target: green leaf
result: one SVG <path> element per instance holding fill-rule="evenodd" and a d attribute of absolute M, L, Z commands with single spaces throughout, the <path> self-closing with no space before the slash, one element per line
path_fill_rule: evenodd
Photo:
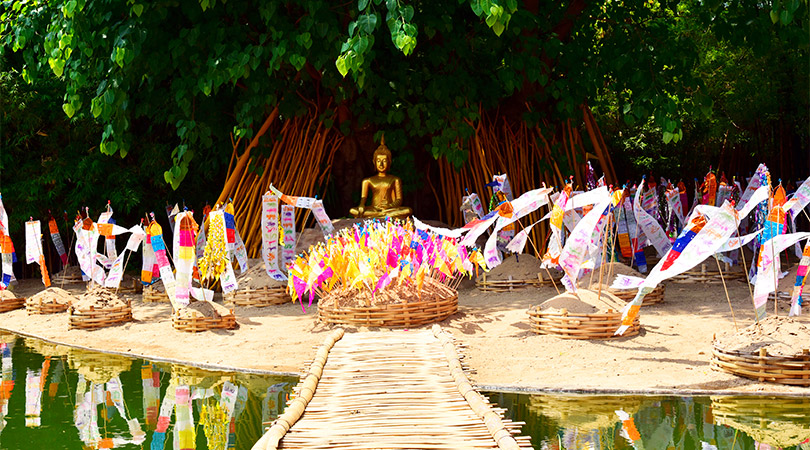
<path fill-rule="evenodd" d="M 497 36 L 501 36 L 505 28 L 505 26 L 499 21 L 497 21 L 492 27 L 493 30 L 496 35 Z"/>
<path fill-rule="evenodd" d="M 357 25 L 361 30 L 367 34 L 372 34 L 376 27 L 377 22 L 377 18 L 376 14 L 372 13 L 373 14 L 364 14 L 360 16 L 357 20 Z"/>
<path fill-rule="evenodd" d="M 57 77 L 61 77 L 63 73 L 65 62 L 64 60 L 60 59 L 49 58 L 48 61 L 49 65 L 54 73 Z"/>
<path fill-rule="evenodd" d="M 674 135 L 671 133 L 667 131 L 666 130 L 663 134 L 663 141 L 665 144 L 669 144 L 673 139 Z"/>
<path fill-rule="evenodd" d="M 777 11 L 772 11 L 774 10 L 770 11 L 770 17 L 772 21 L 773 25 L 774 24 L 778 23 L 780 19 L 779 14 Z"/>
<path fill-rule="evenodd" d="M 365 53 L 369 45 L 369 41 L 367 36 L 361 36 L 357 41 L 354 47 L 355 51 L 360 54 Z"/>
<path fill-rule="evenodd" d="M 346 61 L 345 57 L 342 55 L 337 58 L 336 62 L 336 66 L 338 70 L 342 77 L 344 77 L 348 74 L 348 70 Z"/>
<path fill-rule="evenodd" d="M 71 0 L 64 4 L 64 12 L 65 16 L 69 18 L 73 16 L 75 10 L 77 5 L 75 0 Z"/>
<path fill-rule="evenodd" d="M 792 20 L 793 16 L 788 10 L 782 10 L 779 18 L 782 25 L 785 26 L 790 24 Z"/>
<path fill-rule="evenodd" d="M 143 11 L 144 7 L 142 4 L 136 4 L 132 6 L 132 10 L 135 14 L 136 16 L 140 17 Z"/>
<path fill-rule="evenodd" d="M 369 0 L 359 0 L 358 5 L 358 10 L 360 11 L 364 11 L 368 5 L 369 4 Z"/>
<path fill-rule="evenodd" d="M 69 103 L 63 103 L 62 108 L 65 113 L 68 117 L 68 118 L 72 118 L 75 112 L 73 105 Z"/>
<path fill-rule="evenodd" d="M 102 108 L 97 98 L 94 98 L 91 103 L 91 111 L 94 117 L 94 118 L 98 118 L 99 116 L 102 112 Z"/>
<path fill-rule="evenodd" d="M 403 8 L 402 9 L 402 16 L 406 22 L 410 22 L 412 19 L 414 15 L 414 8 L 410 5 L 408 5 Z"/>

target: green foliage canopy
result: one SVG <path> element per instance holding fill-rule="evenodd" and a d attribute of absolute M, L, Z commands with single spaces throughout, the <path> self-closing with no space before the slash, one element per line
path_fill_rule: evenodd
<path fill-rule="evenodd" d="M 772 5 L 752 0 L 670 1 L 640 0 L 612 1 L 469 0 L 421 1 L 389 0 L 266 2 L 199 0 L 29 0 L 5 0 L 0 3 L 0 58 L 6 70 L 35 85 L 55 79 L 63 93 L 62 112 L 74 121 L 92 117 L 99 125 L 99 149 L 104 153 L 125 156 L 134 151 L 143 159 L 154 153 L 142 136 L 150 134 L 171 150 L 171 166 L 163 176 L 175 189 L 189 172 L 191 162 L 228 160 L 232 136 L 251 139 L 271 107 L 278 105 L 283 119 L 315 105 L 336 108 L 339 127 L 346 133 L 368 126 L 390 132 L 392 150 L 412 150 L 417 145 L 460 166 L 465 160 L 464 150 L 456 145 L 457 138 L 474 134 L 469 122 L 478 119 L 479 106 L 531 124 L 577 115 L 577 107 L 612 93 L 626 122 L 655 121 L 667 143 L 683 137 L 682 112 L 709 113 L 713 104 L 701 75 L 694 70 L 698 63 L 698 45 L 682 24 L 686 21 L 725 40 L 756 47 L 760 37 L 775 34 L 807 49 L 807 1 L 773 0 Z M 334 116 L 327 115 L 324 122 L 331 127 Z"/>

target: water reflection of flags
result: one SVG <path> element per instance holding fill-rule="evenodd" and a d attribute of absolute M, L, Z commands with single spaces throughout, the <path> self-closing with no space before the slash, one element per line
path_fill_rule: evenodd
<path fill-rule="evenodd" d="M 641 437 L 635 425 L 633 417 L 623 410 L 615 410 L 616 414 L 622 422 L 622 429 L 620 433 L 634 449 L 642 449 L 644 448 L 641 442 Z"/>
<path fill-rule="evenodd" d="M 181 450 L 194 450 L 196 447 L 196 441 L 194 425 L 194 419 L 192 413 L 192 406 L 190 394 L 190 389 L 188 385 L 178 385 L 175 391 L 175 412 L 176 420 L 174 436 L 175 448 Z"/>
<path fill-rule="evenodd" d="M 143 392 L 143 397 L 144 419 L 146 426 L 150 429 L 154 429 L 157 423 L 160 404 L 160 374 L 151 363 L 144 362 L 141 367 L 141 373 Z"/>

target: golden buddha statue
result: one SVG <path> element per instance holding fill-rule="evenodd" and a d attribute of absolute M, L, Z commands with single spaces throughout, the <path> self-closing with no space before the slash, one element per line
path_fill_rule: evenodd
<path fill-rule="evenodd" d="M 379 173 L 362 181 L 361 194 L 361 199 L 358 207 L 350 209 L 350 214 L 356 218 L 381 218 L 385 217 L 396 218 L 403 218 L 409 216 L 412 212 L 411 208 L 402 206 L 402 183 L 400 178 L 387 173 L 390 168 L 392 158 L 392 154 L 385 144 L 383 135 L 380 145 L 373 153 L 373 163 Z M 366 207 L 366 201 L 370 190 L 372 197 L 371 204 Z"/>

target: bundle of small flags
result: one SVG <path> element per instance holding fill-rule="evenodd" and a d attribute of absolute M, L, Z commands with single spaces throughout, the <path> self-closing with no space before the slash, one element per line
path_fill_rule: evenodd
<path fill-rule="evenodd" d="M 303 309 L 303 297 L 308 294 L 310 306 L 315 293 L 324 294 L 334 291 L 368 291 L 373 296 L 391 286 L 400 286 L 404 283 L 415 288 L 420 295 L 427 277 L 446 284 L 461 278 L 457 275 L 471 275 L 480 267 L 485 268 L 484 256 L 477 250 L 469 251 L 454 238 L 445 237 L 428 231 L 415 229 L 411 222 L 389 221 L 367 221 L 342 230 L 332 235 L 328 241 L 309 248 L 309 252 L 297 256 L 289 270 L 288 290 L 294 301 L 301 301 Z"/>

